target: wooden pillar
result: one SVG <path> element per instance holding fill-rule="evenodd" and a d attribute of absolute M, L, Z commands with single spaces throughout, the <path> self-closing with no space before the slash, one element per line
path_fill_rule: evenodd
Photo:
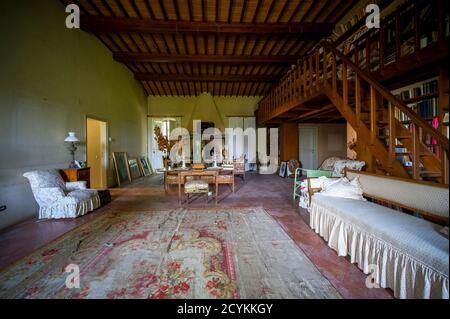
<path fill-rule="evenodd" d="M 281 124 L 279 129 L 280 153 L 280 160 L 285 161 L 293 159 L 298 159 L 299 155 L 298 127 L 297 123 L 286 122 Z"/>

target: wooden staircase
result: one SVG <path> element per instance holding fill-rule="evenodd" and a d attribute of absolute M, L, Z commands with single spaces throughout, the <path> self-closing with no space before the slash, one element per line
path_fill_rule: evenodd
<path fill-rule="evenodd" d="M 448 161 L 449 139 L 419 116 L 405 104 L 393 95 L 372 75 L 359 67 L 327 41 L 322 41 L 313 51 L 301 58 L 297 64 L 260 103 L 257 115 L 258 123 L 262 125 L 283 114 L 322 95 L 326 96 L 357 133 L 358 143 L 364 143 L 369 151 L 373 161 L 369 166 L 372 171 L 383 174 L 419 180 L 427 180 L 448 184 Z M 438 150 L 437 154 L 433 153 L 424 142 L 425 137 L 431 138 L 436 145 Z M 399 160 L 399 156 L 409 158 L 407 167 Z M 399 148 L 406 150 L 406 152 L 398 153 Z M 408 120 L 400 122 L 399 118 Z"/>

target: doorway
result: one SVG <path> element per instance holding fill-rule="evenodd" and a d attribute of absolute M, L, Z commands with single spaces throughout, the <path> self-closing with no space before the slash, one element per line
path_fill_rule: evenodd
<path fill-rule="evenodd" d="M 107 122 L 88 117 L 86 127 L 86 138 L 87 166 L 90 167 L 90 172 L 91 188 L 100 189 L 107 189 L 107 179 L 108 155 L 107 147 L 108 143 L 107 130 Z"/>
<path fill-rule="evenodd" d="M 318 154 L 317 150 L 318 146 L 318 127 L 305 127 L 301 126 L 303 127 L 299 127 L 299 157 L 303 168 L 308 169 L 317 169 L 318 163 Z"/>
<path fill-rule="evenodd" d="M 154 170 L 161 169 L 164 167 L 163 158 L 165 154 L 159 150 L 159 147 L 155 139 L 155 135 L 154 131 L 156 127 L 159 127 L 163 136 L 169 137 L 171 131 L 176 128 L 181 127 L 181 117 L 166 117 L 162 118 L 150 117 L 148 119 L 148 126 L 149 130 L 148 134 L 149 142 L 149 149 L 150 159 L 152 166 Z"/>

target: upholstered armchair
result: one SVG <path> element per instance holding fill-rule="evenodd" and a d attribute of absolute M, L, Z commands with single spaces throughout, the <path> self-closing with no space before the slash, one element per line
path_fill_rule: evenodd
<path fill-rule="evenodd" d="M 33 194 L 39 206 L 39 219 L 52 218 L 72 218 L 80 216 L 92 211 L 100 206 L 100 199 L 96 190 L 86 188 L 86 182 L 65 182 L 57 170 L 38 170 L 29 172 L 22 175 L 27 178 L 30 183 Z"/>

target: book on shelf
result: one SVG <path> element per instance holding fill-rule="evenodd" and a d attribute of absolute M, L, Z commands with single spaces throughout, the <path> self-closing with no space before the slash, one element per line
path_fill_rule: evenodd
<path fill-rule="evenodd" d="M 422 84 L 422 95 L 425 95 L 435 93 L 438 91 L 438 81 L 436 80 L 432 80 Z"/>
<path fill-rule="evenodd" d="M 434 117 L 438 115 L 438 105 L 436 97 L 431 99 L 428 99 L 418 102 L 416 106 L 417 110 L 417 114 L 422 117 L 428 119 Z"/>

